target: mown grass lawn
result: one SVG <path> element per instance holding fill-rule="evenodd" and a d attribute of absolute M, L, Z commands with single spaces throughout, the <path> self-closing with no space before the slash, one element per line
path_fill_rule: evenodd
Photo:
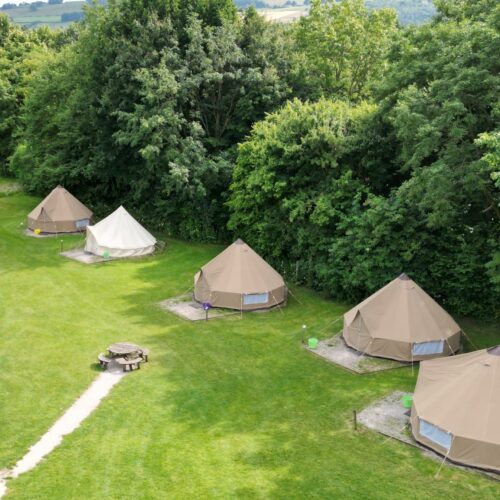
<path fill-rule="evenodd" d="M 415 450 L 366 430 L 352 431 L 351 412 L 394 390 L 412 390 L 417 376 L 407 368 L 358 377 L 323 361 L 300 348 L 301 325 L 306 322 L 310 333 L 324 338 L 338 331 L 341 323 L 331 324 L 347 309 L 304 289 L 294 290 L 301 303 L 291 300 L 283 313 L 249 314 L 192 324 L 158 309 L 158 301 L 183 293 L 191 286 L 194 271 L 221 249 L 217 246 L 169 241 L 167 250 L 157 257 L 87 266 L 59 257 L 60 238 L 36 239 L 23 236 L 21 223 L 38 200 L 18 193 L 0 197 L 0 384 L 2 399 L 0 414 L 0 469 L 12 466 L 96 377 L 95 356 L 113 341 L 129 340 L 151 348 L 151 363 L 121 380 L 101 406 L 37 468 L 9 482 L 7 499 L 146 498 L 499 498 L 500 485 L 477 474 L 444 467 L 438 479 L 433 477 L 439 465 Z M 479 347 L 498 343 L 498 325 L 461 321 Z M 79 243 L 79 237 L 64 237 L 65 247 Z"/>

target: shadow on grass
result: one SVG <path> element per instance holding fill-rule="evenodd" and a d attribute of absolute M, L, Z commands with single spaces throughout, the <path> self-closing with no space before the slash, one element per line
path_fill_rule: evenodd
<path fill-rule="evenodd" d="M 90 370 L 101 373 L 104 371 L 99 363 L 91 363 L 89 366 Z"/>

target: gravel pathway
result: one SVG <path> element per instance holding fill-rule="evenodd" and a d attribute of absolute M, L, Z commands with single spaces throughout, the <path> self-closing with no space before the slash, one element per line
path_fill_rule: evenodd
<path fill-rule="evenodd" d="M 101 373 L 88 388 L 79 398 L 29 450 L 23 458 L 17 462 L 13 469 L 4 474 L 0 475 L 0 498 L 6 493 L 6 477 L 16 478 L 21 474 L 34 468 L 40 461 L 57 447 L 61 443 L 64 436 L 74 431 L 82 422 L 86 418 L 97 408 L 103 398 L 111 391 L 112 387 L 120 381 L 126 374 L 123 371 L 113 370 Z"/>

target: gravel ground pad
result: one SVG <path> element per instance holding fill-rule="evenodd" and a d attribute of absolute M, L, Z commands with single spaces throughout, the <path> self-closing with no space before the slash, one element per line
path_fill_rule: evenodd
<path fill-rule="evenodd" d="M 403 406 L 401 400 L 403 396 L 408 394 L 401 391 L 396 391 L 391 394 L 377 401 L 357 414 L 357 421 L 370 429 L 378 432 L 388 437 L 421 449 L 424 455 L 440 463 L 443 461 L 443 456 L 419 444 L 413 437 L 410 427 L 410 410 Z M 500 482 L 500 475 L 493 472 L 457 464 L 446 459 L 445 465 L 482 474 Z"/>
<path fill-rule="evenodd" d="M 193 300 L 192 295 L 188 294 L 161 301 L 159 304 L 162 309 L 175 314 L 185 319 L 192 321 L 206 320 L 206 313 L 201 304 Z M 238 311 L 228 310 L 215 308 L 211 308 L 208 313 L 208 319 L 217 318 L 241 313 Z"/>
<path fill-rule="evenodd" d="M 339 334 L 329 339 L 320 341 L 316 349 L 306 348 L 311 352 L 321 357 L 342 367 L 359 374 L 363 374 L 381 371 L 410 366 L 410 363 L 404 363 L 393 360 L 373 357 L 363 354 L 347 346 Z"/>
<path fill-rule="evenodd" d="M 160 308 L 167 311 L 175 314 L 185 319 L 192 321 L 206 320 L 206 313 L 202 305 L 194 300 L 192 294 L 186 294 L 168 299 L 167 299 L 159 303 Z M 229 316 L 240 315 L 241 311 L 221 308 L 211 308 L 208 313 L 208 319 L 212 319 Z M 253 311 L 243 311 L 244 314 L 251 313 L 266 313 L 277 310 L 281 310 L 279 306 L 275 306 L 267 309 L 261 309 Z"/>
<path fill-rule="evenodd" d="M 112 258 L 106 258 L 87 252 L 82 249 L 72 249 L 72 250 L 61 252 L 60 255 L 85 264 L 91 264 L 103 262 L 113 260 Z"/>
<path fill-rule="evenodd" d="M 24 235 L 36 238 L 51 238 L 64 236 L 71 235 L 80 235 L 83 233 L 81 232 L 76 232 L 54 233 L 43 233 L 37 234 L 33 231 L 30 229 L 26 228 L 24 231 Z"/>
<path fill-rule="evenodd" d="M 7 182 L 9 183 L 4 183 L 0 184 L 0 193 L 9 195 L 10 194 L 15 193 L 21 190 L 21 186 L 19 183 L 15 182 Z"/>

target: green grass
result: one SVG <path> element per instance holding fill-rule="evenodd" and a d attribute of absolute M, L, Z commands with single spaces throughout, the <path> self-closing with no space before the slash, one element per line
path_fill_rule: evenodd
<path fill-rule="evenodd" d="M 129 340 L 151 348 L 151 361 L 144 368 L 125 377 L 87 420 L 33 470 L 9 482 L 7 499 L 184 498 L 498 498 L 499 485 L 479 475 L 444 467 L 438 479 L 433 478 L 439 464 L 423 456 L 419 450 L 388 440 L 368 430 L 352 431 L 350 413 L 397 389 L 412 391 L 416 376 L 408 368 L 358 377 L 314 356 L 300 347 L 301 324 L 306 323 L 310 334 L 324 339 L 339 331 L 339 324 L 331 324 L 348 306 L 332 303 L 305 289 L 293 290 L 302 303 L 291 300 L 283 313 L 251 314 L 192 324 L 158 309 L 158 301 L 186 292 L 198 267 L 221 250 L 218 246 L 169 241 L 167 251 L 156 257 L 86 266 L 58 256 L 59 238 L 35 239 L 22 235 L 24 218 L 38 200 L 20 193 L 0 197 L 0 387 L 3 395 L 0 413 L 0 469 L 12 466 L 88 386 L 97 375 L 95 357 L 113 341 Z M 470 337 L 481 347 L 498 341 L 498 327 L 465 320 Z M 66 247 L 81 242 L 80 237 L 64 237 Z"/>

